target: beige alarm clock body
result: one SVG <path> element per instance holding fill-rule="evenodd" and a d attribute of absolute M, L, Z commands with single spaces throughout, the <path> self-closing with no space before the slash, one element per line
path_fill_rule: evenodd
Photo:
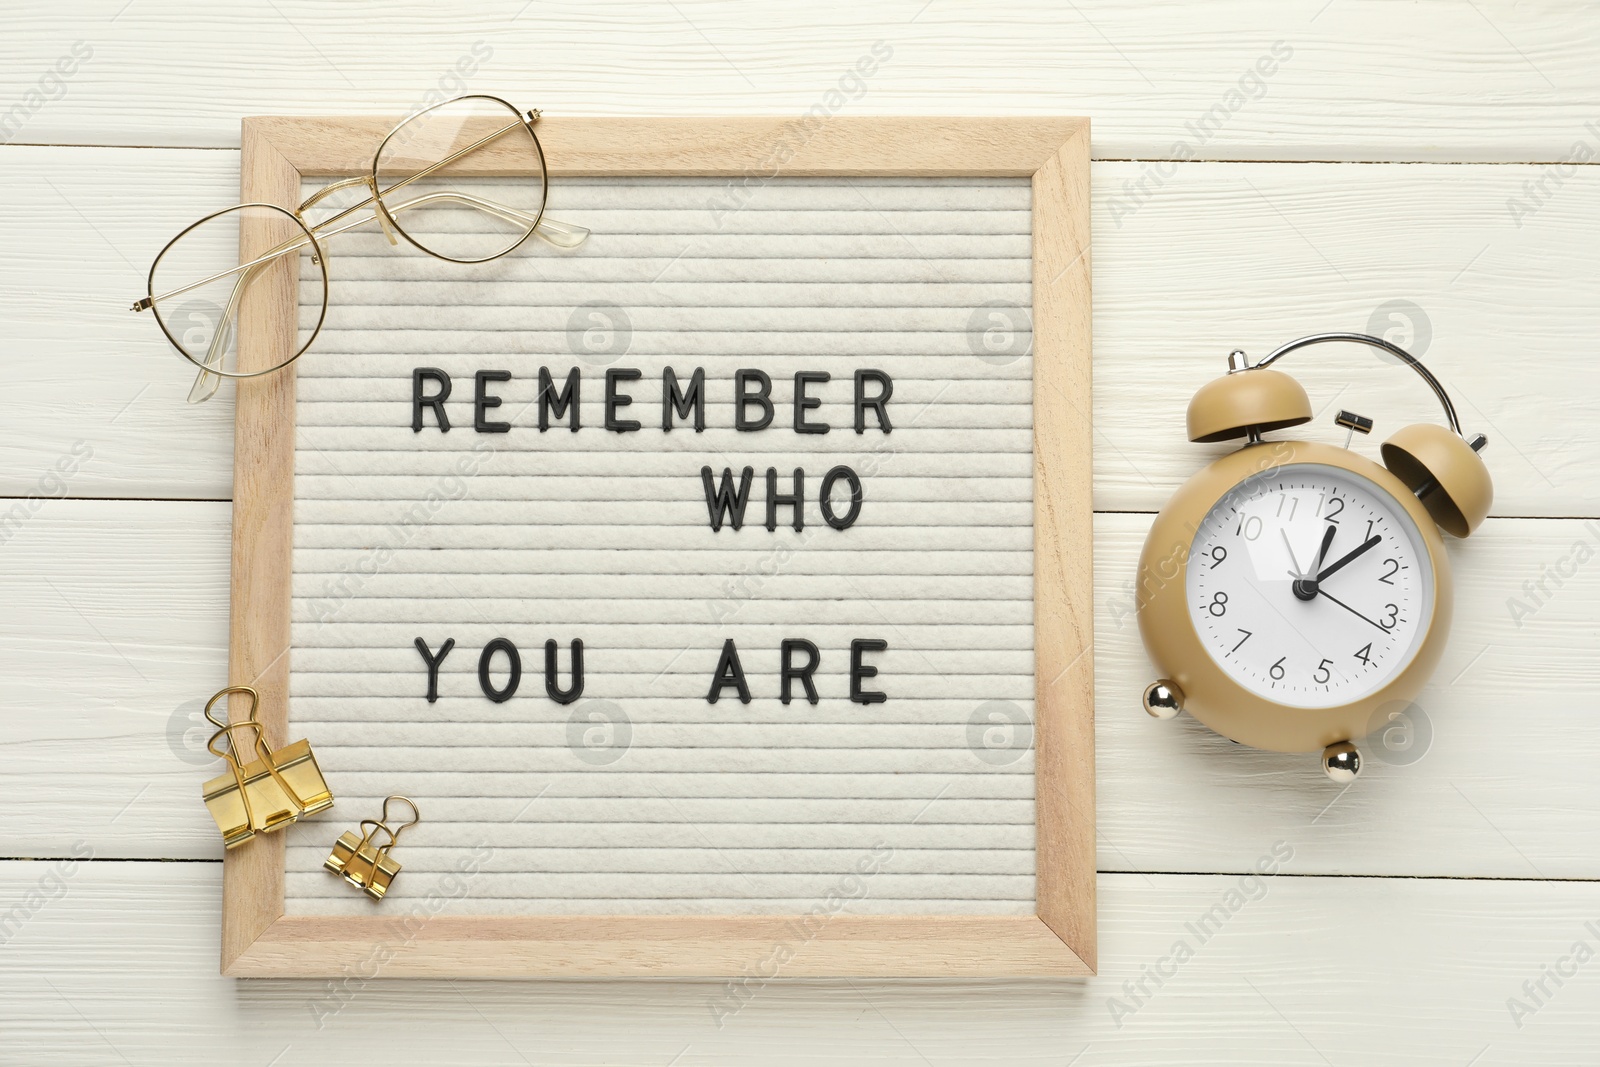
<path fill-rule="evenodd" d="M 1325 770 L 1338 781 L 1351 780 L 1361 764 L 1354 742 L 1402 711 L 1427 681 L 1448 639 L 1453 600 L 1450 569 L 1440 530 L 1465 538 L 1489 509 L 1493 489 L 1480 456 L 1485 438 L 1464 439 L 1445 389 L 1414 357 L 1379 337 L 1339 333 L 1300 338 L 1251 366 L 1242 352 L 1231 355 L 1229 374 L 1206 385 L 1189 405 L 1188 431 L 1193 442 L 1244 439 L 1243 447 L 1214 461 L 1182 486 L 1157 516 L 1141 554 L 1137 591 L 1140 633 L 1160 678 L 1145 690 L 1144 709 L 1160 719 L 1185 711 L 1221 735 L 1252 747 L 1289 752 L 1322 750 Z M 1335 340 L 1381 347 L 1412 367 L 1434 388 L 1450 424 L 1405 426 L 1382 445 L 1382 466 L 1345 448 L 1309 441 L 1266 440 L 1264 434 L 1311 420 L 1309 400 L 1298 382 L 1267 365 L 1296 349 Z M 1371 421 L 1342 410 L 1335 421 L 1352 432 L 1370 432 Z"/>

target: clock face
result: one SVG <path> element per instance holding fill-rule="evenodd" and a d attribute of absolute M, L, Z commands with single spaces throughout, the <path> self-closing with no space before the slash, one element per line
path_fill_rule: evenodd
<path fill-rule="evenodd" d="M 1311 709 L 1347 705 L 1383 687 L 1408 665 L 1422 643 L 1433 614 L 1434 576 L 1428 551 L 1410 514 L 1384 490 L 1361 475 L 1323 464 L 1292 464 L 1243 480 L 1211 509 L 1193 539 L 1187 566 L 1187 605 L 1202 643 L 1220 668 L 1245 689 L 1280 704 Z"/>

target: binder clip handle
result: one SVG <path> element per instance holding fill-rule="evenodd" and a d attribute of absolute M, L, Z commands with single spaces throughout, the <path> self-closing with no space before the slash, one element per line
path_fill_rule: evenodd
<path fill-rule="evenodd" d="M 238 764 L 238 747 L 231 735 L 232 730 L 242 727 L 252 727 L 255 731 L 255 747 L 257 753 L 269 767 L 276 769 L 276 762 L 270 746 L 266 739 L 263 725 L 256 719 L 256 710 L 259 704 L 259 693 L 254 688 L 247 686 L 231 686 L 219 691 L 207 702 L 204 713 L 207 720 L 218 728 L 208 743 L 208 751 L 221 758 Z M 245 719 L 236 723 L 220 720 L 212 715 L 212 709 L 223 696 L 237 693 L 250 696 L 250 709 Z M 224 734 L 228 735 L 231 755 L 216 750 L 214 744 Z"/>
<path fill-rule="evenodd" d="M 385 799 L 379 824 L 390 833 L 390 847 L 397 842 L 399 835 L 403 830 L 420 822 L 420 812 L 415 803 L 409 798 L 402 795 L 390 795 Z M 410 820 L 396 827 L 390 827 L 389 805 L 396 801 L 402 802 L 410 808 L 412 813 Z"/>
<path fill-rule="evenodd" d="M 229 722 L 225 720 L 219 720 L 212 715 L 212 709 L 220 699 L 231 694 L 247 694 L 250 698 L 250 710 L 244 722 L 255 722 L 255 713 L 260 699 L 258 691 L 248 686 L 229 686 L 217 692 L 205 705 L 204 717 L 220 730 L 225 729 L 229 726 Z"/>

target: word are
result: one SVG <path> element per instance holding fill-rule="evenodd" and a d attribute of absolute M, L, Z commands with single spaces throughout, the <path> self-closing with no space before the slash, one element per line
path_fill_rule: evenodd
<path fill-rule="evenodd" d="M 771 377 L 760 369 L 738 369 L 733 376 L 733 428 L 746 433 L 766 429 L 773 424 L 777 409 Z M 704 368 L 696 368 L 685 386 L 671 367 L 664 369 L 661 383 L 660 428 L 664 433 L 674 429 L 674 419 L 691 423 L 697 433 L 705 431 L 706 379 Z M 581 430 L 580 402 L 582 379 L 579 367 L 571 367 L 559 390 L 548 367 L 538 368 L 538 431 L 547 432 L 553 423 L 565 419 L 571 432 Z M 412 372 L 411 427 L 416 434 L 422 432 L 428 411 L 440 433 L 452 429 L 445 405 L 455 386 L 448 372 L 434 367 L 416 367 Z M 853 374 L 853 427 L 856 434 L 865 434 L 869 410 L 884 435 L 893 431 L 888 408 L 894 385 L 888 372 L 861 368 Z M 622 412 L 640 398 L 626 391 L 644 376 L 637 368 L 609 368 L 604 373 L 603 428 L 623 434 L 642 430 L 642 421 L 623 417 Z M 829 372 L 803 371 L 795 373 L 792 400 L 792 429 L 798 434 L 827 434 L 833 427 L 812 414 L 824 401 L 810 391 L 831 381 Z M 513 380 L 510 370 L 479 370 L 474 377 L 473 426 L 477 433 L 509 433 L 512 424 L 491 419 L 488 413 L 502 405 L 504 398 L 491 392 L 492 386 Z"/>

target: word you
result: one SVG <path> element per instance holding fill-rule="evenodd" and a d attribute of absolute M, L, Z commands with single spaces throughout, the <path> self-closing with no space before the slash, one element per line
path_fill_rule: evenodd
<path fill-rule="evenodd" d="M 477 678 L 482 694 L 496 704 L 510 700 L 518 691 L 522 676 L 522 661 L 517 645 L 502 636 L 485 643 L 477 662 Z M 785 705 L 790 704 L 796 683 L 803 690 L 806 701 L 815 706 L 821 698 L 813 679 L 823 660 L 819 647 L 809 640 L 793 638 L 780 642 L 779 699 Z M 546 695 L 561 706 L 574 703 L 583 695 L 585 671 L 583 640 L 575 639 L 570 644 L 570 683 L 564 687 L 559 682 L 557 641 L 551 639 L 544 646 L 544 678 Z M 866 654 L 887 651 L 888 643 L 880 639 L 852 639 L 849 649 L 849 697 L 852 702 L 867 705 L 887 701 L 886 693 L 864 689 L 864 682 L 879 675 L 878 668 L 863 661 Z M 752 694 L 734 639 L 726 639 L 715 668 L 706 701 L 716 705 L 725 690 L 732 689 L 742 704 L 750 704 Z M 456 645 L 455 638 L 446 639 L 435 654 L 423 637 L 413 641 L 427 672 L 426 701 L 433 704 L 438 701 L 439 669 Z M 494 680 L 495 656 L 504 656 L 507 679 L 498 685 Z"/>

